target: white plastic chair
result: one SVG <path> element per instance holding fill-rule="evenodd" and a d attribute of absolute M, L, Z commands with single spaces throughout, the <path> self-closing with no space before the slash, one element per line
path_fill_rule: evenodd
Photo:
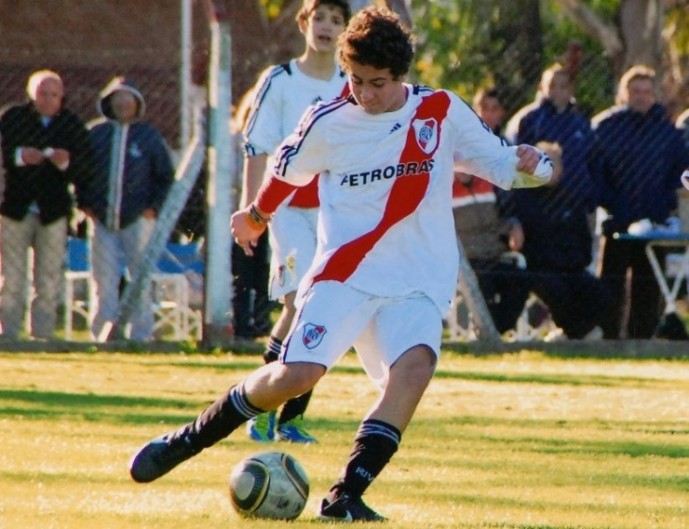
<path fill-rule="evenodd" d="M 90 244 L 88 240 L 75 237 L 69 237 L 67 243 L 64 297 L 64 334 L 66 340 L 72 340 L 73 322 L 74 313 L 82 316 L 86 321 L 89 332 L 93 321 L 95 302 L 95 286 L 92 273 Z M 84 293 L 80 298 L 77 293 Z"/>
<path fill-rule="evenodd" d="M 157 271 L 151 275 L 155 316 L 154 331 L 159 331 L 168 327 L 172 329 L 174 340 L 185 340 L 191 335 L 198 339 L 202 339 L 202 314 L 198 307 L 192 307 L 192 288 L 191 281 L 199 281 L 203 274 L 204 266 L 199 244 L 195 243 L 181 244 L 168 242 L 157 264 Z"/>

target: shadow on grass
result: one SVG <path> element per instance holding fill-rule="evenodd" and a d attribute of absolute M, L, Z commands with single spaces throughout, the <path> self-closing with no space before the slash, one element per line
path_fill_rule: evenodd
<path fill-rule="evenodd" d="M 57 419 L 81 417 L 86 420 L 98 422 L 126 424 L 177 423 L 194 417 L 202 405 L 198 402 L 175 399 L 170 399 L 108 395 L 87 394 L 45 391 L 0 389 L 0 416 L 19 416 L 29 419 Z M 171 409 L 193 414 L 186 417 L 184 413 L 176 414 Z"/>

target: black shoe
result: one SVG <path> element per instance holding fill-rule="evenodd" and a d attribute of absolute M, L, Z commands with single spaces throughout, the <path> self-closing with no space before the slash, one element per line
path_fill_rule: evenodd
<path fill-rule="evenodd" d="M 343 494 L 332 500 L 328 498 L 323 499 L 317 516 L 318 519 L 326 521 L 353 522 L 363 521 L 374 522 L 381 522 L 387 519 L 367 506 L 360 497 L 353 497 L 347 494 Z"/>
<path fill-rule="evenodd" d="M 161 437 L 154 439 L 142 447 L 133 458 L 130 463 L 130 474 L 133 480 L 140 483 L 147 483 L 155 480 L 172 470 L 176 466 L 200 452 L 201 450 L 193 447 L 186 436 L 179 436 L 175 438 L 174 434 L 168 434 Z"/>

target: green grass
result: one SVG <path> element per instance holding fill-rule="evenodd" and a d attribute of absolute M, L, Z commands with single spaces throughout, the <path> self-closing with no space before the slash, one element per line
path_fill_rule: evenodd
<path fill-rule="evenodd" d="M 369 503 L 392 520 L 383 526 L 398 529 L 689 529 L 689 361 L 562 359 L 531 352 L 481 357 L 446 353 L 395 458 L 365 496 Z M 296 522 L 284 523 L 240 519 L 231 509 L 225 488 L 231 467 L 243 457 L 267 447 L 249 442 L 242 430 L 151 485 L 137 485 L 128 478 L 127 461 L 142 443 L 192 418 L 234 382 L 261 363 L 259 356 L 95 353 L 0 353 L 0 529 L 173 528 L 310 528 L 322 526 L 313 516 L 318 502 L 345 463 L 358 422 L 378 396 L 351 354 L 317 387 L 307 417 L 309 429 L 320 439 L 316 446 L 271 445 L 297 456 L 310 474 L 312 490 L 306 510 Z"/>

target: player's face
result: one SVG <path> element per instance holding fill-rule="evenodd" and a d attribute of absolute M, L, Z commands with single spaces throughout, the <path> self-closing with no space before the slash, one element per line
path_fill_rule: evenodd
<path fill-rule="evenodd" d="M 652 79 L 639 78 L 631 81 L 628 86 L 628 99 L 627 104 L 631 110 L 644 114 L 649 111 L 656 101 L 654 85 Z"/>
<path fill-rule="evenodd" d="M 64 89 L 62 84 L 59 80 L 52 78 L 47 78 L 40 83 L 36 91 L 35 99 L 33 104 L 37 112 L 43 116 L 48 117 L 53 117 L 58 113 L 61 107 L 64 94 Z"/>
<path fill-rule="evenodd" d="M 317 52 L 326 53 L 334 53 L 336 46 L 337 39 L 345 28 L 345 19 L 341 9 L 335 6 L 326 4 L 322 4 L 317 7 L 309 16 L 305 26 L 302 30 L 306 40 L 307 46 Z"/>
<path fill-rule="evenodd" d="M 137 116 L 138 106 L 135 96 L 129 92 L 124 90 L 118 90 L 111 96 L 111 104 L 113 113 L 118 121 L 125 123 L 133 122 Z"/>
<path fill-rule="evenodd" d="M 406 90 L 403 84 L 404 77 L 394 78 L 389 69 L 378 69 L 371 66 L 352 63 L 349 78 L 350 91 L 357 102 L 367 113 L 376 115 L 397 110 L 406 103 Z"/>

